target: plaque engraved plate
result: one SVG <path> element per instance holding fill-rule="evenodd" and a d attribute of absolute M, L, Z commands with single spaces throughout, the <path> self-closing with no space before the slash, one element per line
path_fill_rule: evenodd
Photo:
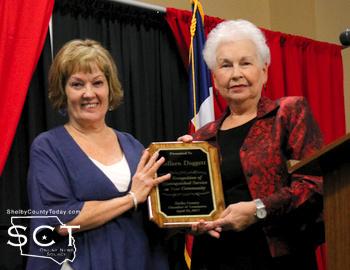
<path fill-rule="evenodd" d="M 157 174 L 160 175 L 171 173 L 171 179 L 162 183 L 152 190 L 148 199 L 150 219 L 161 227 L 188 227 L 201 219 L 206 220 L 212 220 L 218 217 L 220 213 L 224 210 L 224 202 L 219 164 L 219 159 L 217 149 L 213 146 L 206 142 L 194 142 L 190 143 L 174 142 L 166 143 L 152 143 L 149 148 L 149 153 L 159 152 L 159 156 L 165 158 L 165 162 L 158 170 Z"/>

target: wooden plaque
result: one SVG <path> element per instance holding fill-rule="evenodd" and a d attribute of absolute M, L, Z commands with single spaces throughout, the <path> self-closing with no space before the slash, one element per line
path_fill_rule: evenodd
<path fill-rule="evenodd" d="M 152 143 L 149 147 L 149 152 L 152 154 L 158 151 L 160 157 L 165 157 L 165 162 L 158 170 L 157 174 L 160 175 L 171 173 L 171 179 L 160 184 L 152 190 L 148 199 L 149 215 L 150 219 L 155 222 L 161 228 L 188 227 L 202 219 L 208 221 L 216 219 L 225 208 L 224 201 L 221 178 L 219 157 L 217 149 L 213 146 L 206 142 L 194 142 L 190 143 L 174 142 L 161 142 L 159 143 Z"/>

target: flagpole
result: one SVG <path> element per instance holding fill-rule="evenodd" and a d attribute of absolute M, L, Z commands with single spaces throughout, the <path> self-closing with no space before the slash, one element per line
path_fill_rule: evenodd
<path fill-rule="evenodd" d="M 190 88 L 190 99 L 192 99 L 191 109 L 190 107 L 191 115 L 190 123 L 189 127 L 190 133 L 197 130 L 207 123 L 214 120 L 214 115 L 213 108 L 211 108 L 213 100 L 212 99 L 211 81 L 209 73 L 202 58 L 202 54 L 201 52 L 205 42 L 204 23 L 204 13 L 203 8 L 199 0 L 191 0 L 192 8 L 192 16 L 190 26 L 189 64 L 190 71 L 189 75 L 191 81 L 189 86 Z M 185 236 L 184 258 L 187 269 L 191 269 L 193 239 L 193 235 L 187 234 Z"/>
<path fill-rule="evenodd" d="M 194 57 L 193 42 L 194 37 L 196 30 L 196 14 L 198 3 L 197 1 L 194 1 L 194 5 L 192 13 L 193 13 L 192 16 L 190 30 L 191 37 L 190 46 L 190 58 L 189 60 L 192 66 L 191 73 L 192 71 L 192 89 L 193 101 L 193 105 L 194 120 L 193 122 L 194 128 L 196 131 L 198 127 L 197 124 L 197 109 L 196 111 L 197 106 L 196 102 L 197 98 L 196 98 L 195 69 Z"/>

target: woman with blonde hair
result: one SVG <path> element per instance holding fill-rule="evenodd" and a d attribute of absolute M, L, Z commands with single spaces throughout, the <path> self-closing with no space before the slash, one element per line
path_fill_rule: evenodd
<path fill-rule="evenodd" d="M 107 111 L 116 108 L 121 101 L 123 94 L 117 75 L 117 69 L 112 57 L 98 42 L 91 40 L 73 40 L 64 45 L 53 61 L 49 75 L 49 98 L 55 109 L 67 112 L 68 122 L 64 125 L 40 134 L 34 141 L 31 147 L 30 166 L 28 178 L 28 186 L 30 206 L 35 211 L 45 210 L 57 214 L 57 220 L 50 221 L 55 230 L 61 237 L 53 236 L 55 244 L 44 249 L 36 242 L 31 242 L 30 253 L 42 257 L 29 257 L 26 269 L 60 269 L 58 250 L 62 252 L 60 262 L 66 261 L 64 268 L 73 269 L 136 270 L 167 269 L 166 256 L 162 253 L 157 236 L 146 232 L 148 221 L 144 220 L 142 212 L 143 204 L 152 188 L 163 181 L 170 179 L 170 174 L 155 178 L 155 173 L 165 159 L 158 159 L 156 154 L 151 157 L 148 152 L 132 135 L 108 127 L 105 121 Z M 74 248 L 70 249 L 71 253 L 61 247 L 66 242 L 70 232 L 61 227 L 62 223 L 73 227 Z M 32 218 L 32 230 L 49 220 Z"/>

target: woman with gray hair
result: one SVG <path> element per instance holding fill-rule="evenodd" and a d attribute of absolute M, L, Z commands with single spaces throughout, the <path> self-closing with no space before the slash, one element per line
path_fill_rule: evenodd
<path fill-rule="evenodd" d="M 219 119 L 208 124 L 191 136 L 187 135 L 180 137 L 181 141 L 203 140 L 211 142 L 218 147 L 221 157 L 221 170 L 226 208 L 219 218 L 211 222 L 200 221 L 192 226 L 195 237 L 192 255 L 192 269 L 249 269 L 253 270 L 268 269 L 317 269 L 314 250 L 315 242 L 310 231 L 318 224 L 322 224 L 322 178 L 317 176 L 294 174 L 288 174 L 286 162 L 290 160 L 300 160 L 311 154 L 322 146 L 321 134 L 304 97 L 286 97 L 273 101 L 261 95 L 268 78 L 268 67 L 270 63 L 270 52 L 262 31 L 250 22 L 243 20 L 221 22 L 209 35 L 203 52 L 205 60 L 213 74 L 215 86 L 228 104 L 227 110 Z"/>

